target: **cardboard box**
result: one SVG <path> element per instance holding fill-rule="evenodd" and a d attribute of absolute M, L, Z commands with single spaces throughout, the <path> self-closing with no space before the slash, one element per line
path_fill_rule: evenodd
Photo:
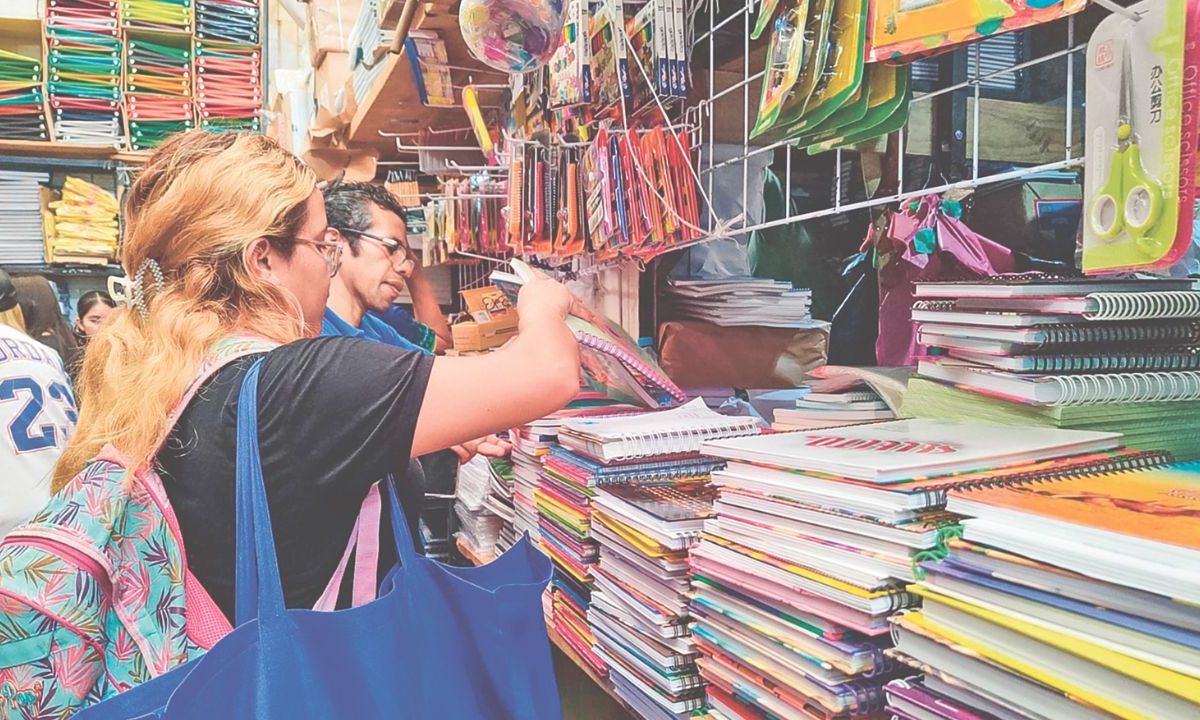
<path fill-rule="evenodd" d="M 313 66 L 319 67 L 327 54 L 333 52 L 348 52 L 350 48 L 349 38 L 357 21 L 363 0 L 312 0 L 308 4 L 308 25 L 309 43 Z"/>
<path fill-rule="evenodd" d="M 518 315 L 514 312 L 491 321 L 481 323 L 472 321 L 455 324 L 451 327 L 454 349 L 459 353 L 485 350 L 497 348 L 503 345 L 517 334 L 519 322 Z"/>
<path fill-rule="evenodd" d="M 315 123 L 320 126 L 338 126 L 349 123 L 357 109 L 352 88 L 352 60 L 349 52 L 331 52 L 326 54 L 320 64 L 315 66 L 313 82 L 316 111 Z"/>

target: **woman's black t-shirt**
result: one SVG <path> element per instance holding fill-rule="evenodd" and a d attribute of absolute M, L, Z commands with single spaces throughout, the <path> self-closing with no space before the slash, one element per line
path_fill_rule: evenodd
<path fill-rule="evenodd" d="M 266 353 L 259 382 L 258 414 L 261 460 L 286 603 L 289 608 L 312 608 L 337 566 L 368 488 L 389 473 L 396 477 L 408 516 L 419 507 L 419 491 L 406 474 L 416 423 L 434 358 L 386 345 L 342 337 L 322 337 L 295 342 Z M 233 619 L 235 566 L 235 478 L 237 402 L 242 380 L 258 355 L 238 359 L 215 373 L 189 404 L 157 459 L 168 498 L 179 520 L 189 567 L 228 618 Z M 396 558 L 386 504 L 381 527 L 381 570 L 391 566 Z"/>

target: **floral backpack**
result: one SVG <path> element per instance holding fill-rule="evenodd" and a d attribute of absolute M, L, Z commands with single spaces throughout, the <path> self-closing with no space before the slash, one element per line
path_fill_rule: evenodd
<path fill-rule="evenodd" d="M 229 622 L 189 570 L 178 522 L 155 470 L 132 471 L 113 447 L 106 447 L 29 522 L 11 531 L 0 543 L 0 720 L 59 719 L 162 674 L 206 651 L 231 630 Z M 275 345 L 259 339 L 233 338 L 217 343 L 168 420 L 172 428 L 196 392 L 217 370 L 237 358 L 270 350 Z M 316 609 L 332 609 L 356 537 L 378 538 L 378 495 L 369 495 L 342 560 Z M 374 598 L 374 568 L 356 561 L 354 604 Z M 360 555 L 372 560 L 378 551 L 365 540 Z M 371 532 L 359 532 L 364 520 L 376 523 Z"/>

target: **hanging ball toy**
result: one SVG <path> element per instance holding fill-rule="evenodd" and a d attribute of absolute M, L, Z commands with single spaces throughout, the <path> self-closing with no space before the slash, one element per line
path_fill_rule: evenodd
<path fill-rule="evenodd" d="M 536 69 L 548 62 L 561 43 L 564 18 L 562 0 L 464 0 L 460 7 L 459 18 L 463 39 L 474 57 L 490 67 L 509 73 L 522 73 Z"/>

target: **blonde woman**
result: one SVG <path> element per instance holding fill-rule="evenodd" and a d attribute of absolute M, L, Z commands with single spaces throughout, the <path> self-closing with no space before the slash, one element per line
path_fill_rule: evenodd
<path fill-rule="evenodd" d="M 251 335 L 281 344 L 265 355 L 260 384 L 258 418 L 263 469 L 287 606 L 311 608 L 334 570 L 371 482 L 390 473 L 402 480 L 409 458 L 516 426 L 560 408 L 576 394 L 580 369 L 576 344 L 564 321 L 574 304 L 569 292 L 543 277 L 522 289 L 520 337 L 491 356 L 442 359 L 375 343 L 318 334 L 341 247 L 331 240 L 321 194 L 311 171 L 271 140 L 246 134 L 208 134 L 196 131 L 174 137 L 151 156 L 127 195 L 124 265 L 139 281 L 132 308 L 120 308 L 90 344 L 79 378 L 80 419 L 77 429 L 55 471 L 56 488 L 66 483 L 109 442 L 133 464 L 153 463 L 160 469 L 172 509 L 179 520 L 189 567 L 228 618 L 233 616 L 236 402 L 243 377 L 259 354 L 235 360 L 214 374 L 183 412 L 164 451 L 152 456 L 172 410 L 214 344 L 233 335 Z"/>

